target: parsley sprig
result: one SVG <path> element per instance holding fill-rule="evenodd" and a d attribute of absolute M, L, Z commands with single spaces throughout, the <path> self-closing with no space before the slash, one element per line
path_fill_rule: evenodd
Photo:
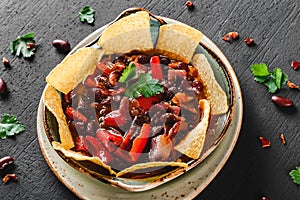
<path fill-rule="evenodd" d="M 90 6 L 87 6 L 83 7 L 79 13 L 79 17 L 81 22 L 85 22 L 85 20 L 88 24 L 92 24 L 94 21 L 94 16 L 95 10 L 89 7 Z"/>
<path fill-rule="evenodd" d="M 9 136 L 13 136 L 19 134 L 24 131 L 25 131 L 25 127 L 18 121 L 16 116 L 12 116 L 8 114 L 4 114 L 0 123 L 0 137 L 1 139 L 5 139 Z"/>
<path fill-rule="evenodd" d="M 10 42 L 10 46 L 9 46 L 11 54 L 15 54 L 20 57 L 28 58 L 34 55 L 35 48 L 33 47 L 35 46 L 34 33 L 32 32 L 29 33 L 23 36 L 18 36 L 14 41 Z"/>
<path fill-rule="evenodd" d="M 148 73 L 144 74 L 141 74 L 139 78 L 138 77 L 135 64 L 132 62 L 125 68 L 119 80 L 119 82 L 126 83 L 126 90 L 124 95 L 130 98 L 136 98 L 142 95 L 143 96 L 147 98 L 163 92 L 164 91 L 163 87 L 159 82 L 158 80 L 152 78 L 152 75 Z M 137 81 L 130 85 L 129 86 L 129 81 L 134 80 L 132 79 L 137 79 Z"/>
<path fill-rule="evenodd" d="M 269 92 L 274 93 L 279 89 L 281 89 L 283 85 L 287 82 L 288 78 L 288 75 L 283 72 L 282 69 L 278 68 L 279 67 L 274 68 L 273 72 L 269 72 L 268 67 L 265 63 L 258 63 L 260 64 L 255 64 L 251 65 L 251 70 L 254 76 L 255 76 L 254 80 L 260 83 L 262 83 L 268 88 Z"/>
<path fill-rule="evenodd" d="M 296 184 L 300 185 L 300 167 L 296 167 L 296 169 L 292 170 L 289 174 L 291 177 L 294 183 L 296 183 Z"/>

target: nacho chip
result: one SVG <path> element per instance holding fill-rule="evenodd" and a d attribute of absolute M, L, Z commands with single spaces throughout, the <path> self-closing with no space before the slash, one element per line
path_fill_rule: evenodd
<path fill-rule="evenodd" d="M 152 168 L 159 168 L 171 166 L 172 167 L 180 167 L 185 168 L 189 166 L 185 163 L 181 162 L 149 162 L 147 163 L 142 163 L 136 164 L 117 173 L 116 177 L 121 177 L 126 174 L 131 173 L 133 173 L 140 170 Z M 167 174 L 163 174 L 164 177 Z M 149 171 L 147 170 L 146 170 L 147 172 Z"/>
<path fill-rule="evenodd" d="M 46 78 L 46 82 L 53 87 L 63 93 L 66 94 L 76 87 L 85 77 L 93 73 L 96 67 L 97 63 L 103 55 L 103 51 L 98 49 L 87 47 L 78 49 L 74 54 L 68 56 L 58 65 L 54 68 Z"/>
<path fill-rule="evenodd" d="M 62 146 L 66 149 L 70 149 L 74 147 L 74 142 L 72 136 L 65 118 L 65 116 L 62 108 L 60 95 L 58 93 L 54 88 L 50 86 L 46 86 L 45 93 L 44 91 L 43 101 L 46 106 L 50 112 L 54 115 L 58 123 L 60 139 L 62 143 Z"/>
<path fill-rule="evenodd" d="M 77 152 L 70 150 L 66 150 L 63 146 L 63 145 L 58 142 L 54 141 L 53 140 L 52 145 L 54 149 L 59 151 L 63 153 L 66 157 L 73 159 L 77 161 L 89 161 L 95 163 L 95 164 L 100 166 L 108 170 L 111 175 L 115 175 L 117 173 L 111 169 L 111 167 L 102 162 L 100 158 L 98 157 L 90 157 L 83 154 L 79 152 Z"/>
<path fill-rule="evenodd" d="M 150 19 L 149 14 L 145 11 L 140 11 L 123 18 L 119 20 L 108 26 L 106 30 L 104 31 L 97 44 L 103 48 L 106 54 L 117 53 L 128 53 L 132 51 L 132 50 L 136 50 L 145 51 L 153 49 L 153 45 L 151 37 L 150 26 Z"/>
<path fill-rule="evenodd" d="M 167 24 L 160 27 L 158 40 L 155 48 L 158 52 L 162 54 L 166 54 L 172 59 L 178 59 L 183 61 L 187 63 L 189 63 L 194 53 L 194 52 L 202 37 L 202 33 L 199 31 L 191 27 L 185 25 L 179 24 Z"/>
<path fill-rule="evenodd" d="M 219 114 L 223 114 L 227 112 L 229 107 L 228 106 L 228 102 L 227 97 L 225 93 L 216 80 L 212 69 L 205 55 L 201 54 L 196 54 L 193 58 L 192 62 L 194 66 L 198 71 L 201 75 L 206 84 L 208 88 L 209 97 L 208 98 L 211 104 L 211 114 L 214 115 Z"/>
<path fill-rule="evenodd" d="M 195 159 L 199 158 L 201 152 L 203 147 L 206 136 L 207 129 L 209 124 L 210 110 L 210 105 L 208 100 L 202 99 L 199 101 L 199 105 L 203 113 L 202 114 L 202 118 L 199 124 L 182 139 L 174 148 L 174 149 L 193 159 Z"/>

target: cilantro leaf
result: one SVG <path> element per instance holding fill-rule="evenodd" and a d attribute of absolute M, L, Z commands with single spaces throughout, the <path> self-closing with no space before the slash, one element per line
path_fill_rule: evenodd
<path fill-rule="evenodd" d="M 291 171 L 289 174 L 291 177 L 294 183 L 299 184 L 300 186 L 300 167 L 296 167 L 296 169 Z"/>
<path fill-rule="evenodd" d="M 126 96 L 130 98 L 136 98 L 141 95 L 145 96 L 147 98 L 163 92 L 164 91 L 163 86 L 158 83 L 158 80 L 152 78 L 151 74 L 141 74 L 138 81 L 126 88 L 125 95 Z"/>
<path fill-rule="evenodd" d="M 13 116 L 6 114 L 5 115 L 4 114 L 0 123 L 0 138 L 2 139 L 6 139 L 8 135 L 9 136 L 13 136 L 19 134 L 24 131 L 25 131 L 25 127 L 21 124 L 20 125 L 19 121 L 18 121 L 16 116 Z"/>
<path fill-rule="evenodd" d="M 270 79 L 270 80 L 265 83 L 265 87 L 266 85 L 268 87 L 268 91 L 272 93 L 275 93 L 277 91 L 278 87 L 277 87 L 275 82 L 274 81 Z"/>
<path fill-rule="evenodd" d="M 266 80 L 268 76 L 255 76 L 254 80 L 260 83 L 264 83 Z"/>
<path fill-rule="evenodd" d="M 264 63 L 261 63 L 257 64 L 253 64 L 251 67 L 252 73 L 255 75 L 253 76 L 266 77 L 270 74 L 269 73 L 268 68 L 266 64 Z"/>
<path fill-rule="evenodd" d="M 261 64 L 254 64 L 251 66 L 251 70 L 254 76 L 254 80 L 260 83 L 264 83 L 264 85 L 268 88 L 269 92 L 274 93 L 279 89 L 281 89 L 283 85 L 287 82 L 288 78 L 288 75 L 284 73 L 283 73 L 282 69 L 281 69 L 277 67 L 272 71 L 274 72 L 269 72 L 268 69 L 267 65 L 263 63 L 259 63 Z"/>
<path fill-rule="evenodd" d="M 9 46 L 11 54 L 15 54 L 20 57 L 28 58 L 34 55 L 35 48 L 30 47 L 30 44 L 35 44 L 34 35 L 34 33 L 32 32 L 29 33 L 23 36 L 18 36 L 14 41 L 10 42 L 10 46 Z"/>
<path fill-rule="evenodd" d="M 277 88 L 281 88 L 282 86 L 282 80 L 281 82 L 283 73 L 282 70 L 279 68 L 275 68 L 272 74 L 271 75 L 271 79 L 272 79 L 274 80 L 277 87 Z"/>
<path fill-rule="evenodd" d="M 94 21 L 94 16 L 95 10 L 89 7 L 90 6 L 87 6 L 83 7 L 79 13 L 79 17 L 81 22 L 85 22 L 85 20 L 88 24 L 92 24 Z"/>
<path fill-rule="evenodd" d="M 120 76 L 119 82 L 123 82 L 122 83 L 126 82 L 126 84 L 131 80 L 135 78 L 137 78 L 136 66 L 135 65 L 132 61 L 124 70 L 122 73 L 121 78 Z"/>

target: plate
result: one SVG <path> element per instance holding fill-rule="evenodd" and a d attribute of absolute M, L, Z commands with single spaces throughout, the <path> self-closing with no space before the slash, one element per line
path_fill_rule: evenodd
<path fill-rule="evenodd" d="M 102 182 L 80 172 L 73 168 L 60 157 L 52 147 L 48 139 L 44 126 L 44 106 L 42 100 L 42 96 L 39 106 L 37 119 L 38 139 L 44 156 L 48 164 L 59 180 L 63 183 L 80 198 L 89 199 L 104 199 L 111 198 L 124 199 L 128 198 L 135 199 L 139 199 L 144 197 L 148 199 L 157 198 L 173 199 L 177 197 L 181 198 L 185 197 L 190 198 L 194 197 L 202 191 L 213 179 L 225 164 L 234 147 L 238 137 L 242 121 L 243 112 L 242 97 L 241 92 L 237 78 L 229 62 L 224 55 L 212 41 L 204 35 L 201 41 L 201 45 L 209 50 L 213 54 L 217 56 L 219 60 L 223 63 L 226 74 L 230 80 L 233 92 L 231 99 L 234 109 L 231 110 L 231 119 L 230 123 L 226 125 L 226 132 L 222 132 L 215 143 L 214 148 L 209 148 L 203 157 L 208 157 L 189 171 L 169 182 L 151 190 L 135 193 L 116 188 Z M 87 45 L 93 42 L 103 31 L 108 26 L 106 25 L 97 30 L 90 35 L 76 46 L 73 51 L 79 48 Z M 160 17 L 168 23 L 181 23 L 168 18 Z M 216 77 L 220 84 L 221 77 L 217 75 Z M 216 62 L 213 58 L 209 58 L 209 62 Z M 203 49 L 197 47 L 197 51 L 203 52 Z M 222 76 L 221 72 L 217 73 Z"/>

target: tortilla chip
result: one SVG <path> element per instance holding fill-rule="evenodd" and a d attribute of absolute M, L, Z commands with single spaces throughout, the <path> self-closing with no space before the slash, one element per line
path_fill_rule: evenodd
<path fill-rule="evenodd" d="M 185 163 L 181 162 L 148 162 L 146 163 L 142 163 L 136 164 L 117 173 L 116 177 L 121 177 L 126 174 L 129 173 L 134 173 L 136 171 L 146 169 L 158 167 L 166 167 L 170 166 L 177 167 L 181 167 L 185 168 L 189 166 Z M 167 174 L 163 174 L 164 177 Z M 155 176 L 156 178 L 158 177 L 156 176 Z"/>
<path fill-rule="evenodd" d="M 189 63 L 194 53 L 194 52 L 202 37 L 202 33 L 199 31 L 191 27 L 185 25 L 179 24 L 167 24 L 160 27 L 158 40 L 155 48 L 158 52 L 162 54 L 166 54 L 166 52 L 171 59 L 176 59 L 181 60 L 187 63 Z"/>
<path fill-rule="evenodd" d="M 221 114 L 223 114 L 227 112 L 229 107 L 228 106 L 228 102 L 227 97 L 225 93 L 216 80 L 212 69 L 205 55 L 201 54 L 196 54 L 193 58 L 193 65 L 198 71 L 200 75 L 201 73 L 202 78 L 206 84 L 208 89 L 209 96 L 208 98 L 211 104 L 211 111 L 212 115 Z"/>
<path fill-rule="evenodd" d="M 43 101 L 46 106 L 50 112 L 54 115 L 58 123 L 60 139 L 63 147 L 66 149 L 70 149 L 74 147 L 74 143 L 71 132 L 70 131 L 67 123 L 65 117 L 62 107 L 61 103 L 61 99 L 59 94 L 55 89 L 48 85 L 45 90 L 44 92 Z"/>
<path fill-rule="evenodd" d="M 79 152 L 77 152 L 70 150 L 66 150 L 63 146 L 63 145 L 58 142 L 54 141 L 53 140 L 52 145 L 54 149 L 59 151 L 64 154 L 64 156 L 68 157 L 69 158 L 73 159 L 77 161 L 89 161 L 94 163 L 108 170 L 111 175 L 115 175 L 117 173 L 111 169 L 111 167 L 102 162 L 100 158 L 98 157 L 90 157 L 83 154 Z"/>
<path fill-rule="evenodd" d="M 97 44 L 102 47 L 106 54 L 117 53 L 128 53 L 134 50 L 145 51 L 153 49 L 153 46 L 150 29 L 150 19 L 149 14 L 145 11 L 140 11 L 123 18 L 119 20 L 108 26 L 106 30 L 102 34 Z"/>
<path fill-rule="evenodd" d="M 54 68 L 46 78 L 46 82 L 53 87 L 63 93 L 66 94 L 76 87 L 85 77 L 93 73 L 95 69 L 98 62 L 103 55 L 103 51 L 101 50 L 89 47 L 79 48 L 74 54 L 68 56 L 58 65 Z"/>
<path fill-rule="evenodd" d="M 202 99 L 199 101 L 199 105 L 202 111 L 202 118 L 199 124 L 182 139 L 174 148 L 176 150 L 193 159 L 198 159 L 203 148 L 204 143 L 206 136 L 207 129 L 209 124 L 210 110 L 210 105 L 208 100 Z"/>

